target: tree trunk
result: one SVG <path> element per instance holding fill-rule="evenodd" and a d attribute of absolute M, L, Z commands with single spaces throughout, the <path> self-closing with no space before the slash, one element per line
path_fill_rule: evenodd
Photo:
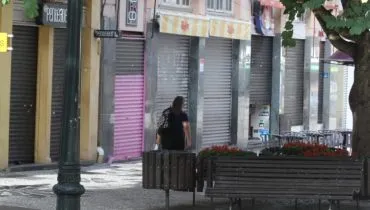
<path fill-rule="evenodd" d="M 355 67 L 354 83 L 351 89 L 349 98 L 349 102 L 353 115 L 353 125 L 352 144 L 354 155 L 358 156 L 357 155 L 370 157 L 370 32 L 365 32 L 358 46 L 354 57 Z"/>

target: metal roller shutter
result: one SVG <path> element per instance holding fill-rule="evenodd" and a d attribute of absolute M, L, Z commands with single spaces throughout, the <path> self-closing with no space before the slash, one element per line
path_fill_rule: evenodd
<path fill-rule="evenodd" d="M 32 163 L 34 160 L 35 125 L 35 117 L 37 74 L 38 34 L 38 28 L 34 27 L 17 26 L 13 26 L 13 32 L 14 36 L 13 41 L 12 61 L 11 84 L 10 113 L 10 131 L 9 136 L 10 140 L 9 155 L 9 160 L 10 164 L 15 164 Z"/>
<path fill-rule="evenodd" d="M 305 43 L 304 40 L 296 40 L 296 47 L 291 47 L 286 49 L 286 54 L 285 63 L 286 67 L 285 78 L 285 102 L 284 100 L 285 106 L 285 113 L 289 120 L 292 126 L 299 125 L 303 125 L 303 111 L 304 89 L 304 47 Z"/>
<path fill-rule="evenodd" d="M 318 123 L 323 123 L 323 95 L 324 77 L 324 59 L 323 61 L 325 54 L 325 42 L 321 41 L 320 43 L 319 62 L 319 85 L 318 98 L 319 96 L 318 103 Z"/>
<path fill-rule="evenodd" d="M 67 34 L 67 29 L 54 29 L 54 45 L 53 68 L 53 73 L 52 104 L 51 129 L 50 154 L 52 161 L 58 161 L 59 155 L 59 149 L 61 137 L 61 133 L 63 112 L 63 102 L 64 84 L 64 80 L 66 65 L 66 56 Z"/>
<path fill-rule="evenodd" d="M 155 109 L 156 115 L 156 120 L 158 120 L 163 110 L 171 105 L 173 100 L 177 96 L 183 96 L 185 99 L 185 105 L 184 109 L 187 113 L 188 90 L 189 82 L 189 59 L 190 41 L 190 37 L 184 36 L 180 36 L 164 34 L 159 34 L 160 38 L 159 40 L 158 59 L 158 70 L 156 103 Z"/>
<path fill-rule="evenodd" d="M 127 159 L 140 157 L 143 149 L 143 125 L 144 119 L 143 115 L 144 111 L 144 41 L 140 40 L 129 40 L 117 39 L 116 52 L 116 65 L 114 105 L 115 110 L 114 114 L 115 118 L 114 127 L 114 160 L 127 160 Z"/>
<path fill-rule="evenodd" d="M 231 122 L 232 92 L 231 78 L 232 76 L 232 40 L 217 38 L 209 38 L 206 42 L 205 69 L 204 90 L 204 104 L 203 133 L 202 146 L 205 147 L 215 144 L 223 144 L 231 142 L 231 134 L 230 130 Z"/>
<path fill-rule="evenodd" d="M 144 73 L 144 61 L 143 63 L 144 55 L 144 41 L 142 40 L 117 39 L 116 46 L 116 75 L 143 75 Z"/>
<path fill-rule="evenodd" d="M 251 58 L 251 68 L 250 91 L 250 104 L 267 105 L 271 103 L 272 66 L 273 52 L 273 37 L 257 36 L 252 36 L 251 49 L 252 53 Z"/>

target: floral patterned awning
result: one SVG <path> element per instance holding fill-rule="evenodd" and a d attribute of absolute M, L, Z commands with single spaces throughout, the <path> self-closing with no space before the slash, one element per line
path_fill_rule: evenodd
<path fill-rule="evenodd" d="M 232 39 L 246 40 L 250 40 L 251 35 L 250 24 L 249 22 L 238 21 L 232 20 L 214 19 L 210 19 L 210 36 L 227 38 Z"/>
<path fill-rule="evenodd" d="M 160 32 L 165 33 L 183 35 L 199 37 L 208 37 L 210 36 L 227 38 L 232 39 L 246 40 L 250 40 L 251 35 L 250 24 L 249 22 L 236 20 L 232 19 L 222 18 L 218 18 L 214 17 L 210 18 L 205 16 L 195 15 L 185 13 L 181 13 L 165 12 L 162 11 L 158 13 L 159 17 Z"/>
<path fill-rule="evenodd" d="M 167 12 L 165 13 L 161 12 L 159 20 L 160 30 L 161 33 L 165 33 L 183 35 L 199 37 L 209 37 L 209 19 L 205 17 L 187 14 L 171 13 Z"/>

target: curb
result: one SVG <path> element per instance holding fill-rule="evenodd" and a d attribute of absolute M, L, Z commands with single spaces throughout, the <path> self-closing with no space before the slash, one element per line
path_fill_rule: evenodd
<path fill-rule="evenodd" d="M 14 166 L 10 166 L 9 168 L 4 170 L 4 172 L 20 172 L 31 171 L 50 170 L 54 170 L 58 169 L 58 163 L 51 163 L 49 164 L 27 164 Z M 96 162 L 94 161 L 82 161 L 81 163 L 81 167 L 87 167 L 96 164 Z"/>

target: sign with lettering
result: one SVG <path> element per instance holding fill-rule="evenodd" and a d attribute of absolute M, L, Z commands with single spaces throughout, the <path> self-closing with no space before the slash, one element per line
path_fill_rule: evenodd
<path fill-rule="evenodd" d="M 126 0 L 127 4 L 126 9 L 126 25 L 129 26 L 137 26 L 138 22 L 138 1 L 140 0 Z"/>
<path fill-rule="evenodd" d="M 66 28 L 67 26 L 67 4 L 59 3 L 45 3 L 41 6 L 40 11 L 41 9 L 40 14 L 36 22 L 40 25 L 47 25 L 51 26 L 55 28 Z"/>
<path fill-rule="evenodd" d="M 119 36 L 119 31 L 115 30 L 95 30 L 94 33 L 94 37 L 97 38 L 118 38 Z"/>

